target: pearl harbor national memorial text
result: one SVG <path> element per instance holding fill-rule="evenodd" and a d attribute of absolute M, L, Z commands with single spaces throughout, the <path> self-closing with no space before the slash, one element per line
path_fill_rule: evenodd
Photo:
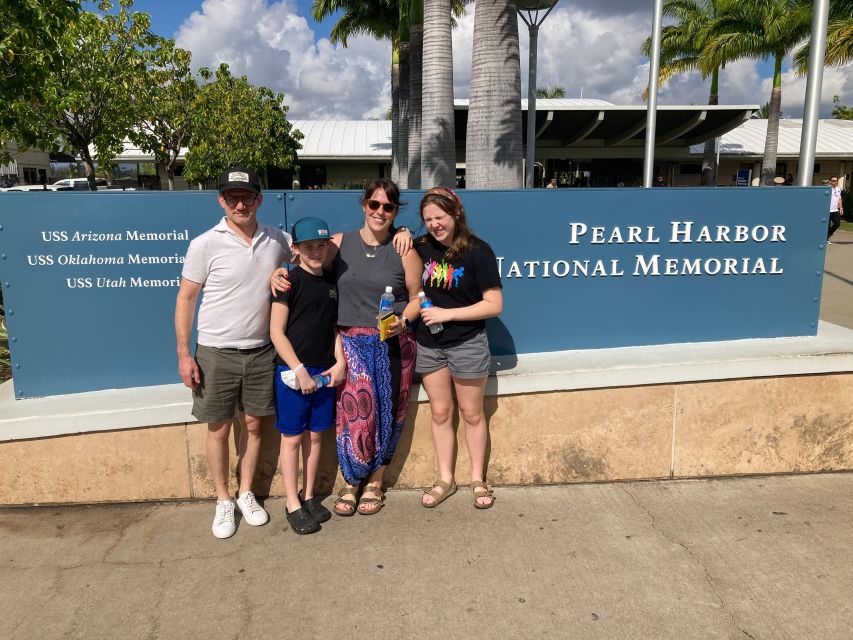
<path fill-rule="evenodd" d="M 815 335 L 817 327 L 826 234 L 827 190 L 790 187 L 754 190 L 720 189 L 589 189 L 461 192 L 474 231 L 492 245 L 497 256 L 504 287 L 504 313 L 488 325 L 494 355 L 537 353 L 567 350 Z M 222 214 L 211 191 L 173 193 L 94 193 L 1 194 L 0 201 L 0 272 L 7 317 L 16 398 L 176 383 L 172 316 L 184 257 L 189 241 L 216 223 Z M 286 229 L 303 216 L 320 215 L 336 230 L 354 229 L 361 221 L 357 192 L 268 192 L 258 216 L 263 223 Z M 420 192 L 406 192 L 398 222 L 422 233 L 417 210 Z"/>

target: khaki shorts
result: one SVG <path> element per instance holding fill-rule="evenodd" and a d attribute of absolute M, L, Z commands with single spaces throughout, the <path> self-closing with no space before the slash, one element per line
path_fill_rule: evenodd
<path fill-rule="evenodd" d="M 487 334 L 484 330 L 473 337 L 455 346 L 443 348 L 431 348 L 418 344 L 417 351 L 417 360 L 415 369 L 419 374 L 431 373 L 447 366 L 452 376 L 459 379 L 476 379 L 483 378 L 488 376 L 491 360 Z"/>
<path fill-rule="evenodd" d="M 250 416 L 261 417 L 275 414 L 274 379 L 276 360 L 276 352 L 272 344 L 252 349 L 217 348 L 198 345 L 195 356 L 201 373 L 201 382 L 193 392 L 193 404 L 192 415 L 202 422 L 212 423 L 225 421 L 233 418 L 238 410 Z"/>

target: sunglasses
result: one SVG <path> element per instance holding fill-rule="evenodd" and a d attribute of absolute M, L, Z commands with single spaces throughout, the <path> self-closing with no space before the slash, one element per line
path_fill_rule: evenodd
<path fill-rule="evenodd" d="M 385 213 L 392 213 L 397 209 L 397 205 L 390 203 L 382 203 L 373 199 L 369 199 L 366 203 L 369 209 L 373 211 L 377 211 L 381 207 Z"/>
<path fill-rule="evenodd" d="M 249 207 L 253 206 L 257 202 L 258 198 L 257 196 L 224 196 L 224 200 L 226 204 L 230 207 L 234 207 L 239 203 L 237 202 L 242 202 L 244 206 Z"/>

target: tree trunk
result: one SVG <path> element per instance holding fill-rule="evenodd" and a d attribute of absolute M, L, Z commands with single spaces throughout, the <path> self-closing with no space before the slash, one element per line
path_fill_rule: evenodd
<path fill-rule="evenodd" d="M 423 0 L 412 0 L 410 11 L 410 29 L 409 72 L 410 88 L 409 92 L 408 131 L 408 187 L 412 189 L 421 189 L 421 118 L 423 33 Z"/>
<path fill-rule="evenodd" d="M 80 156 L 84 163 L 89 189 L 91 191 L 96 191 L 97 189 L 95 178 L 96 178 L 95 168 L 93 159 L 89 150 L 88 145 L 84 143 L 84 144 L 77 145 Z"/>
<path fill-rule="evenodd" d="M 776 54 L 775 59 L 773 86 L 769 104 L 764 154 L 761 176 L 761 184 L 765 186 L 773 186 L 776 173 L 779 127 L 779 122 L 781 114 L 781 69 L 783 54 Z"/>
<path fill-rule="evenodd" d="M 398 158 L 397 163 L 399 168 L 397 183 L 400 189 L 408 189 L 408 122 L 410 93 L 409 78 L 410 48 L 409 17 L 409 2 L 400 2 L 399 9 L 399 84 L 398 94 L 399 110 L 397 146 L 394 152 Z"/>
<path fill-rule="evenodd" d="M 424 0 L 422 100 L 422 125 L 421 184 L 426 187 L 441 186 L 453 186 L 455 182 L 455 133 L 453 91 L 452 43 L 451 39 L 450 0 Z"/>
<path fill-rule="evenodd" d="M 397 183 L 400 189 L 408 189 L 408 127 L 410 90 L 409 83 L 409 43 L 401 41 L 400 48 L 399 99 L 399 129 L 396 154 L 398 158 L 397 162 L 399 169 Z"/>
<path fill-rule="evenodd" d="M 521 89 L 516 0 L 477 0 L 475 7 L 474 37 L 466 148 L 466 187 L 471 188 L 519 188 L 523 187 Z"/>
<path fill-rule="evenodd" d="M 704 147 L 702 166 L 702 177 L 701 182 L 702 186 L 716 186 L 716 180 L 717 169 L 716 160 L 716 139 L 706 140 Z M 710 105 L 718 105 L 718 90 L 719 68 L 715 68 L 712 74 L 711 88 L 708 103 Z"/>
<path fill-rule="evenodd" d="M 399 55 L 399 43 L 395 37 L 395 41 L 392 45 L 391 93 L 392 101 L 391 111 L 392 129 L 392 168 L 391 179 L 395 182 L 399 182 L 400 165 L 398 152 L 399 146 L 400 125 L 399 122 L 400 115 L 399 106 L 399 78 L 400 74 Z"/>

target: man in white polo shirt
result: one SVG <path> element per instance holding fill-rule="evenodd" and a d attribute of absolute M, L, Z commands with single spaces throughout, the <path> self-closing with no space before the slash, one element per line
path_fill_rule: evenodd
<path fill-rule="evenodd" d="M 200 421 L 208 423 L 206 450 L 209 468 L 218 496 L 212 531 L 217 538 L 228 538 L 236 532 L 233 501 L 228 488 L 230 426 L 237 410 L 244 413 L 246 426 L 238 443 L 239 488 L 236 504 L 248 525 L 262 525 L 269 521 L 269 515 L 257 502 L 251 490 L 261 447 L 263 418 L 275 414 L 274 379 L 276 352 L 270 342 L 269 331 L 270 307 L 269 274 L 282 263 L 292 259 L 290 236 L 281 230 L 259 224 L 255 216 L 263 201 L 258 177 L 250 168 L 234 167 L 224 172 L 220 178 L 218 201 L 225 213 L 218 225 L 191 241 L 186 257 L 176 304 L 175 319 L 179 373 L 185 385 L 193 390 L 193 415 Z M 201 290 L 203 294 L 198 317 L 198 342 L 195 357 L 190 352 L 190 341 L 196 301 Z"/>

